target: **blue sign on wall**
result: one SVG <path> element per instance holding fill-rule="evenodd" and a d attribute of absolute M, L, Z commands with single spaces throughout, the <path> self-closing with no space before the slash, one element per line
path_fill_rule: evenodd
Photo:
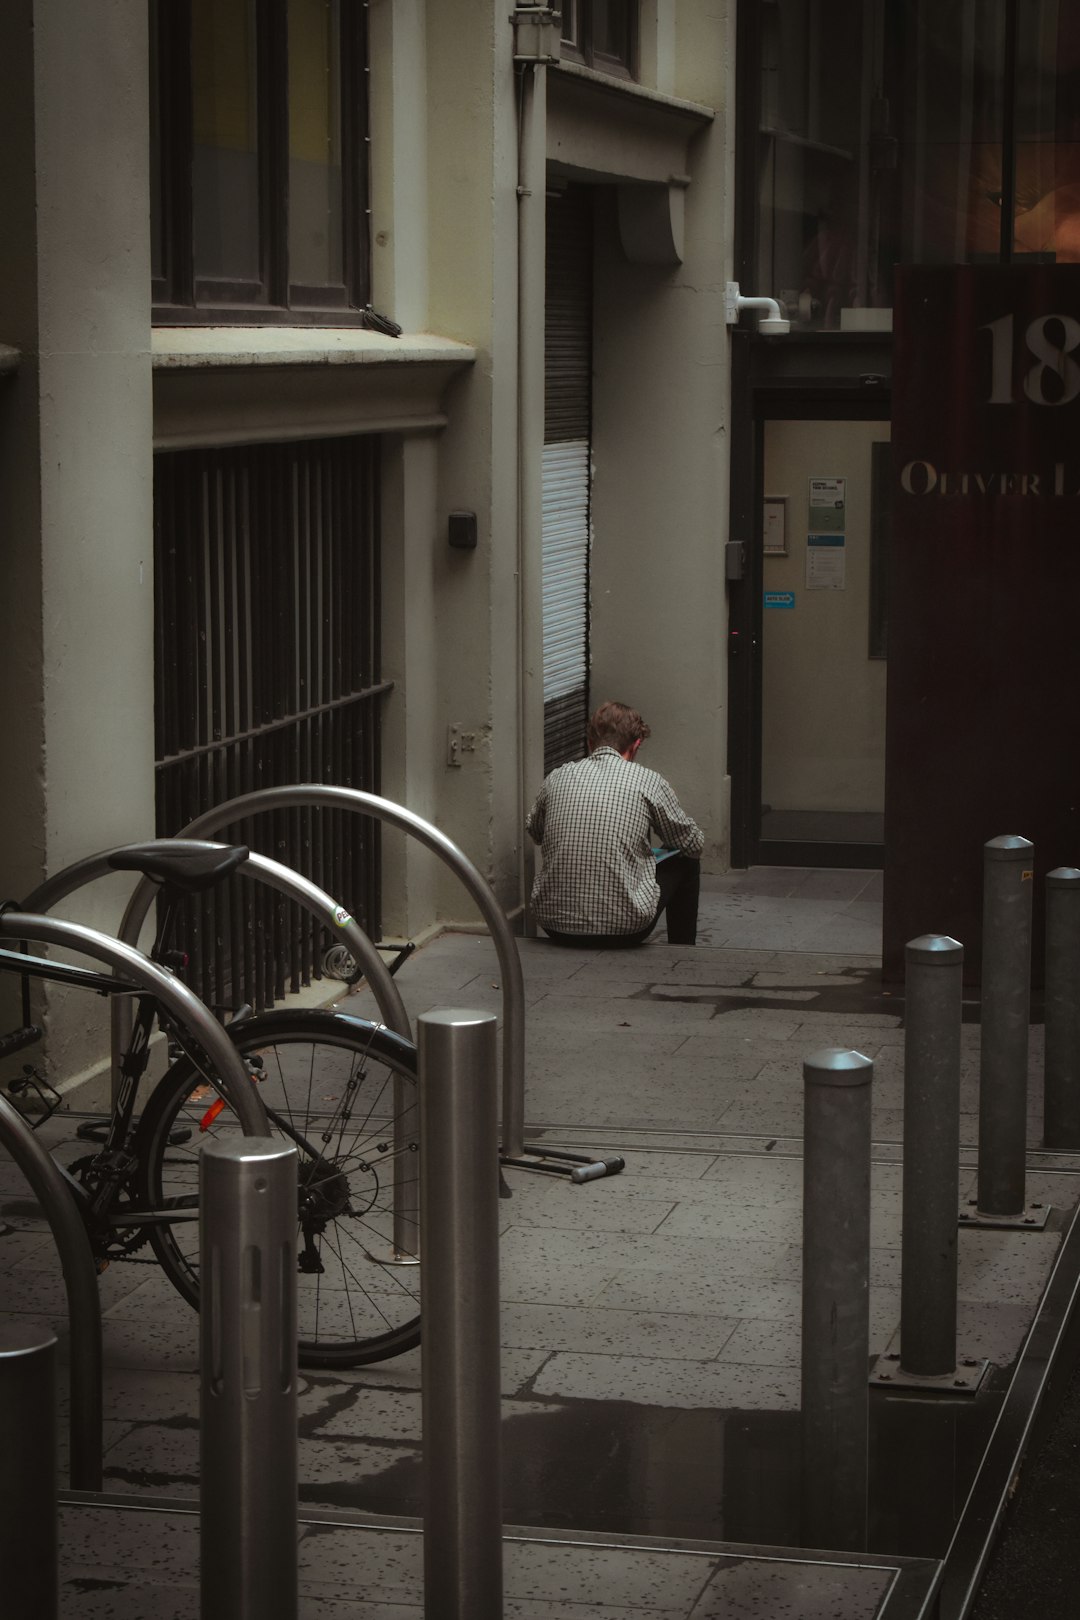
<path fill-rule="evenodd" d="M 795 609 L 795 591 L 765 591 L 764 596 L 764 609 Z"/>

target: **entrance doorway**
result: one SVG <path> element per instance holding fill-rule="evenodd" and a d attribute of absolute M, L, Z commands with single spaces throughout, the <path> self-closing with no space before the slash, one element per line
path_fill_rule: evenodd
<path fill-rule="evenodd" d="M 754 515 L 744 580 L 731 590 L 733 864 L 880 868 L 884 858 L 886 645 L 888 610 L 889 488 L 890 429 L 883 402 L 862 409 L 856 401 L 799 399 L 760 394 L 755 422 L 754 489 L 749 505 Z"/>
<path fill-rule="evenodd" d="M 773 845 L 861 846 L 860 856 L 884 844 L 885 658 L 880 542 L 874 531 L 874 466 L 888 446 L 888 423 L 774 419 L 764 422 L 761 779 L 759 858 Z"/>

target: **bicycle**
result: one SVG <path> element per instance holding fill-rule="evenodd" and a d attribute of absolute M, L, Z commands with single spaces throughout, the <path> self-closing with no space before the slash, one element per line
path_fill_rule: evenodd
<path fill-rule="evenodd" d="M 253 1012 L 243 1007 L 224 1027 L 260 1092 L 272 1127 L 295 1146 L 298 1154 L 297 1277 L 300 1364 L 314 1369 L 365 1365 L 397 1355 L 419 1344 L 418 1178 L 419 1154 L 415 1046 L 378 1023 L 331 1010 Z M 200 1049 L 154 999 L 121 976 L 0 948 L 0 971 L 22 975 L 23 1025 L 0 1037 L 0 1058 L 32 1045 L 43 1033 L 30 1016 L 30 979 L 69 984 L 100 995 L 136 995 L 136 1009 L 109 1116 L 93 1133 L 97 1149 L 61 1168 L 79 1210 L 99 1272 L 113 1262 L 142 1260 L 147 1246 L 181 1296 L 198 1308 L 198 1157 L 207 1139 L 240 1130 Z M 219 882 L 249 857 L 246 847 L 190 844 L 167 850 L 132 846 L 108 858 L 115 871 L 141 871 L 163 885 L 152 959 L 176 971 L 183 959 L 169 944 L 179 900 Z M 156 1025 L 168 1039 L 169 1066 L 136 1111 Z M 37 1093 L 44 1108 L 39 1124 L 59 1106 L 30 1065 L 11 1090 Z"/>

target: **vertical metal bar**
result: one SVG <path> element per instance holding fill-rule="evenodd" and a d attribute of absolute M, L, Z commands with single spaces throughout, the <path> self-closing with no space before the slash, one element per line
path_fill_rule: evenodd
<path fill-rule="evenodd" d="M 278 515 L 278 506 L 282 497 L 279 458 L 270 459 L 262 449 L 253 456 L 259 471 L 259 484 L 262 501 L 260 516 L 260 578 L 262 602 L 260 647 L 262 652 L 260 679 L 260 699 L 261 723 L 266 724 L 276 718 L 276 673 L 280 652 L 281 626 L 279 622 L 276 583 L 281 564 Z M 273 893 L 263 893 L 259 942 L 261 961 L 260 1008 L 272 1005 L 275 998 L 274 967 L 274 933 L 277 899 Z M 263 767 L 262 782 L 267 788 L 277 781 L 274 768 L 274 735 L 270 733 L 258 742 Z M 265 839 L 259 847 L 275 859 L 281 854 L 275 843 L 275 817 L 269 813 L 264 817 Z"/>
<path fill-rule="evenodd" d="M 902 1257 L 900 1366 L 904 1372 L 937 1377 L 954 1371 L 956 1363 L 957 1283 L 957 1208 L 959 1196 L 959 1128 L 963 946 L 947 935 L 926 935 L 906 945 Z"/>
<path fill-rule="evenodd" d="M 309 711 L 315 700 L 311 666 L 312 618 L 310 555 L 312 519 L 310 494 L 312 475 L 309 457 L 302 469 L 304 489 L 308 499 L 298 502 L 297 569 L 297 600 L 300 605 L 297 617 L 296 719 L 292 736 L 290 778 L 294 783 L 308 779 L 307 765 L 310 755 L 311 720 Z M 314 857 L 310 808 L 295 811 L 296 867 L 322 887 L 326 887 L 325 878 Z M 299 913 L 298 947 L 301 953 L 304 982 L 309 983 L 318 946 L 318 932 L 309 913 Z"/>
<path fill-rule="evenodd" d="M 220 792 L 217 802 L 227 802 L 239 792 L 236 774 L 237 745 L 233 740 L 242 728 L 239 715 L 239 684 L 237 676 L 238 610 L 237 581 L 237 539 L 243 482 L 242 468 L 237 467 L 232 484 L 228 518 L 223 535 L 223 563 L 225 644 L 223 698 L 225 717 L 225 745 L 222 750 Z M 229 994 L 234 1008 L 246 1000 L 243 982 L 242 944 L 242 904 L 237 884 L 225 884 L 227 958 Z"/>
<path fill-rule="evenodd" d="M 200 1157 L 201 1381 L 200 1434 L 201 1620 L 296 1620 L 298 1610 L 297 1537 L 296 1216 L 297 1178 L 295 1149 L 277 1138 L 246 1138 L 243 1142 L 209 1141 Z"/>
<path fill-rule="evenodd" d="M 174 463 L 160 451 L 154 457 L 154 548 L 155 616 L 160 640 L 156 655 L 156 672 L 155 694 L 158 717 L 155 754 L 160 761 L 176 752 L 176 713 L 179 684 L 174 675 L 177 643 L 177 616 L 175 510 L 174 480 L 170 476 Z M 168 828 L 159 827 L 158 832 L 167 835 Z"/>
<path fill-rule="evenodd" d="M 274 893 L 267 891 L 262 894 L 262 915 L 259 935 L 261 980 L 260 1007 L 271 1007 L 275 999 L 275 957 L 273 937 L 278 899 Z M 275 816 L 269 812 L 263 819 L 264 835 L 260 840 L 260 848 L 266 849 L 274 859 L 279 855 L 275 840 Z M 264 778 L 269 784 L 275 780 L 273 760 L 273 734 L 261 740 L 260 746 L 264 767 Z"/>
<path fill-rule="evenodd" d="M 338 617 L 342 609 L 337 572 L 338 536 L 335 530 L 335 513 L 331 487 L 333 458 L 331 446 L 326 441 L 312 447 L 311 522 L 313 545 L 320 558 L 321 592 L 321 614 L 320 633 L 324 656 L 317 687 L 320 703 L 332 702 L 338 695 L 334 655 L 336 646 Z M 341 871 L 336 859 L 335 829 L 332 821 L 321 817 L 314 833 L 311 855 L 313 871 L 319 872 L 318 882 L 338 895 L 351 908 L 352 898 L 343 888 Z M 317 732 L 320 760 L 320 780 L 340 781 L 334 747 L 334 715 L 323 712 L 312 721 Z"/>
<path fill-rule="evenodd" d="M 214 939 L 213 920 L 209 905 L 209 894 L 204 892 L 190 897 L 188 903 L 192 917 L 197 918 L 197 933 L 200 955 L 200 970 L 198 980 L 198 994 L 208 1007 L 216 1001 L 213 980 L 214 958 Z M 195 802 L 201 805 L 210 805 L 212 801 L 212 777 L 210 756 L 204 753 L 197 756 L 194 762 Z"/>
<path fill-rule="evenodd" d="M 302 983 L 308 983 L 309 931 L 307 926 L 308 916 L 290 903 L 288 910 L 294 991 Z M 302 822 L 305 812 L 301 809 L 289 812 L 287 819 L 289 852 L 285 864 L 306 875 L 310 874 L 310 863 L 304 859 Z M 295 771 L 295 752 L 298 724 L 288 732 L 287 754 L 289 758 L 288 773 L 291 780 L 298 780 Z"/>
<path fill-rule="evenodd" d="M 980 1094 L 977 1211 L 979 1215 L 1014 1217 L 1022 1214 L 1025 1204 L 1025 1178 L 1031 937 L 1034 848 L 1029 839 L 1005 835 L 984 844 L 984 891 L 982 948 Z"/>
<path fill-rule="evenodd" d="M 213 652 L 211 641 L 213 631 L 210 606 L 210 532 L 219 497 L 221 469 L 219 457 L 213 455 L 204 482 L 204 499 L 199 530 L 194 539 L 194 588 L 196 615 L 194 627 L 195 643 L 198 651 L 197 670 L 197 704 L 195 714 L 194 742 L 203 746 L 211 740 L 211 693 L 210 665 Z"/>
<path fill-rule="evenodd" d="M 311 701 L 308 664 L 311 619 L 307 557 L 310 527 L 309 501 L 304 498 L 310 486 L 310 456 L 298 461 L 293 484 L 293 559 L 295 612 L 291 707 L 294 719 L 289 733 L 287 779 L 295 782 L 303 779 L 300 768 L 300 752 L 305 712 Z M 305 984 L 309 982 L 312 942 L 309 914 L 292 907 L 293 947 L 296 957 L 296 974 Z M 290 815 L 291 854 L 290 865 L 321 884 L 321 878 L 314 870 L 304 848 L 304 809 L 298 809 Z"/>
<path fill-rule="evenodd" d="M 299 540 L 299 509 L 308 455 L 307 446 L 300 447 L 293 445 L 285 458 L 284 497 L 280 510 L 282 529 L 281 540 L 285 569 L 278 583 L 284 589 L 281 616 L 283 631 L 278 718 L 295 715 L 297 711 L 297 681 L 301 647 L 296 595 Z M 292 903 L 285 902 L 280 912 L 283 965 L 288 971 L 288 989 L 294 994 L 300 989 L 303 977 L 300 956 L 300 936 Z M 280 848 L 276 858 L 283 863 L 295 865 L 295 852 L 297 845 L 297 813 L 290 809 L 282 816 L 280 824 Z M 291 780 L 293 736 L 290 726 L 277 733 L 276 781 Z M 282 972 L 281 990 L 285 993 L 286 975 Z"/>
<path fill-rule="evenodd" d="M 332 538 L 326 533 L 327 517 L 322 488 L 326 474 L 326 457 L 312 446 L 307 563 L 312 583 L 311 689 L 314 708 L 334 697 L 327 670 L 327 649 L 330 640 L 333 605 L 333 585 L 328 566 Z M 321 886 L 329 888 L 347 907 L 351 898 L 343 891 L 340 871 L 334 867 L 332 855 L 332 828 L 322 816 L 313 827 L 310 853 L 311 869 Z M 317 781 L 334 782 L 336 778 L 328 746 L 330 731 L 325 713 L 312 714 L 308 722 L 308 738 Z"/>
<path fill-rule="evenodd" d="M 56 1457 L 56 1338 L 50 1329 L 16 1321 L 0 1322 L 0 1568 L 3 1572 L 4 1612 L 21 1620 L 56 1620 L 59 1610 L 57 1469 Z"/>
<path fill-rule="evenodd" d="M 251 592 L 250 623 L 251 628 L 249 698 L 252 728 L 262 725 L 267 717 L 265 713 L 267 638 L 271 633 L 265 583 L 268 565 L 267 551 L 269 540 L 265 526 L 266 496 L 263 459 L 253 457 L 250 465 L 251 519 L 248 552 Z M 258 1010 L 265 1006 L 265 923 L 269 897 L 259 888 L 252 909 L 252 1002 Z M 256 792 L 269 785 L 264 768 L 265 739 L 255 736 L 250 743 L 251 787 Z M 252 821 L 249 844 L 265 854 L 271 848 L 262 839 L 267 818 L 257 814 Z"/>
<path fill-rule="evenodd" d="M 283 998 L 285 991 L 285 968 L 282 935 L 284 904 L 282 897 L 275 892 L 268 897 L 271 909 L 268 939 L 263 943 L 269 948 L 269 960 L 267 966 L 267 978 L 271 1005 Z M 283 831 L 286 815 L 277 810 L 270 819 L 272 826 L 270 847 L 272 858 L 283 864 L 287 864 L 287 848 Z M 274 782 L 280 781 L 279 766 L 280 733 L 275 731 L 267 738 L 267 750 L 269 762 L 269 779 Z"/>
<path fill-rule="evenodd" d="M 214 501 L 208 516 L 206 541 L 208 615 L 206 643 L 209 709 L 207 741 L 219 744 L 225 734 L 223 703 L 225 644 L 222 596 L 222 536 L 234 480 L 235 455 L 224 455 Z M 222 923 L 223 897 L 217 889 L 210 889 L 204 897 L 203 908 L 208 937 L 212 988 L 210 1004 L 218 1008 L 226 1004 L 225 959 Z M 207 755 L 207 807 L 220 802 L 226 797 L 218 780 L 221 753 L 216 748 Z"/>
<path fill-rule="evenodd" d="M 250 466 L 245 466 L 242 475 L 237 541 L 237 591 L 238 609 L 235 629 L 237 666 L 237 713 L 239 731 L 249 731 L 253 724 L 252 683 L 253 650 L 252 645 L 253 606 L 252 601 L 252 479 Z M 254 972 L 255 934 L 254 907 L 249 899 L 242 912 L 242 956 L 241 999 L 251 1005 L 255 1004 Z M 235 779 L 237 796 L 250 792 L 253 785 L 252 766 L 254 743 L 249 739 L 237 745 Z M 242 829 L 241 841 L 250 841 L 254 825 L 249 820 Z"/>
<path fill-rule="evenodd" d="M 1068 1151 L 1080 1148 L 1080 869 L 1060 866 L 1049 873 L 1046 882 L 1045 1051 L 1044 1088 L 1044 1146 L 1049 1149 Z"/>
<path fill-rule="evenodd" d="M 431 1620 L 499 1620 L 502 1614 L 502 1580 L 496 1019 L 490 1015 L 452 1009 L 429 1012 L 417 1020 L 421 1126 L 422 1310 L 423 1314 L 422 1371 L 425 1503 L 424 1533 L 425 1615 Z"/>
<path fill-rule="evenodd" d="M 860 1551 L 867 1546 L 870 1189 L 872 1061 L 856 1051 L 825 1049 L 804 1060 L 804 1238 L 802 1308 L 802 1545 Z"/>
<path fill-rule="evenodd" d="M 264 1004 L 265 944 L 264 940 L 265 914 L 269 899 L 260 886 L 250 900 L 252 955 L 252 990 L 251 1001 L 258 1011 Z M 267 847 L 264 841 L 262 830 L 266 818 L 260 814 L 252 817 L 249 835 L 244 839 L 250 848 L 262 851 Z M 257 782 L 262 780 L 261 764 L 263 743 L 261 739 L 257 738 L 252 740 L 253 764 L 253 776 Z"/>

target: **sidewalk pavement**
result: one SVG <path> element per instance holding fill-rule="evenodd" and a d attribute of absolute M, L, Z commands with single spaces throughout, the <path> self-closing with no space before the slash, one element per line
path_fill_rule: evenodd
<path fill-rule="evenodd" d="M 634 952 L 577 951 L 521 941 L 527 1003 L 526 1139 L 627 1159 L 624 1173 L 582 1186 L 510 1168 L 501 1213 L 505 1520 L 535 1529 L 507 1548 L 507 1616 L 602 1620 L 765 1615 L 870 1617 L 910 1560 L 942 1556 L 1080 1189 L 1080 1156 L 1029 1154 L 1028 1199 L 1053 1205 L 1046 1231 L 960 1231 L 958 1354 L 992 1364 L 979 1396 L 960 1402 L 873 1397 L 871 1558 L 815 1561 L 796 1552 L 800 1376 L 802 1059 L 825 1046 L 856 1048 L 874 1060 L 870 1353 L 899 1348 L 903 999 L 880 984 L 880 874 L 764 868 L 706 880 L 697 948 L 652 943 Z M 374 1367 L 302 1376 L 300 1458 L 305 1614 L 404 1620 L 422 1613 L 414 1517 L 421 1513 L 419 1350 Z M 161 1504 L 198 1494 L 196 1321 L 155 1268 L 116 1265 L 102 1277 L 106 1354 L 106 1490 Z M 105 1509 L 64 1508 L 64 1620 L 109 1616 L 192 1620 L 198 1610 L 193 1519 L 166 1514 L 156 1540 L 135 1510 L 103 1524 Z M 486 935 L 448 933 L 408 960 L 397 979 L 412 1019 L 434 1005 L 502 1011 L 495 949 Z M 0 1309 L 60 1322 L 64 1297 L 46 1233 L 28 1217 L 0 1216 Z M 978 1023 L 963 1025 L 961 1196 L 973 1197 L 977 1129 Z M 1028 1144 L 1040 1142 L 1041 1027 L 1033 1026 Z M 404 1515 L 384 1537 L 344 1528 L 339 1516 Z M 384 1551 L 359 1555 L 360 1534 Z M 20 1187 L 9 1165 L 0 1192 Z M 363 994 L 339 1004 L 366 1012 Z M 747 1545 L 775 1550 L 748 1560 Z"/>

